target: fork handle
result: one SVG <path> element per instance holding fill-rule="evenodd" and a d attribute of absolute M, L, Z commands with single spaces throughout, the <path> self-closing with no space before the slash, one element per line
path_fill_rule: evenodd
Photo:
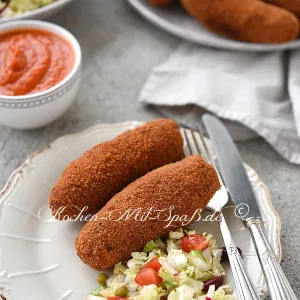
<path fill-rule="evenodd" d="M 251 219 L 246 222 L 246 224 L 250 230 L 253 240 L 266 280 L 272 300 L 297 300 L 297 299 L 282 269 L 267 238 L 263 229 L 262 219 Z"/>
<path fill-rule="evenodd" d="M 250 279 L 250 277 L 247 271 L 242 258 L 239 252 L 237 247 L 234 242 L 230 233 L 226 222 L 222 213 L 221 214 L 220 223 L 220 227 L 224 240 L 224 241 L 228 255 L 229 260 L 234 279 L 239 300 L 254 300 L 252 299 L 258 300 L 260 299 L 256 292 L 256 291 Z"/>

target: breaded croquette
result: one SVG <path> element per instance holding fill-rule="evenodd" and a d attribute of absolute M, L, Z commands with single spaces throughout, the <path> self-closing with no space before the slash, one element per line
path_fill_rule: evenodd
<path fill-rule="evenodd" d="M 157 6 L 162 7 L 170 5 L 173 1 L 174 0 L 147 0 L 149 4 L 154 5 L 152 6 Z"/>
<path fill-rule="evenodd" d="M 75 242 L 77 253 L 83 262 L 96 270 L 100 270 L 111 267 L 118 262 L 126 260 L 130 257 L 131 252 L 138 251 L 149 241 L 165 235 L 170 231 L 192 222 L 199 217 L 198 212 L 205 208 L 207 204 L 220 186 L 217 174 L 213 167 L 204 161 L 201 156 L 195 155 L 178 162 L 161 167 L 136 180 L 111 199 L 83 228 Z M 188 221 L 183 225 L 183 218 Z"/>
<path fill-rule="evenodd" d="M 286 9 L 287 10 L 293 13 L 297 16 L 300 17 L 300 0 L 266 0 L 264 1 Z"/>
<path fill-rule="evenodd" d="M 97 145 L 77 159 L 69 164 L 58 181 L 53 188 L 50 196 L 49 203 L 53 215 L 58 219 L 62 220 L 74 218 L 80 214 L 84 216 L 92 215 L 99 211 L 106 203 L 110 198 L 120 191 L 127 185 L 148 172 L 169 163 L 176 162 L 184 157 L 183 148 L 183 140 L 178 126 L 174 121 L 166 119 L 158 119 L 132 130 L 123 133 L 114 139 L 110 141 Z"/>
<path fill-rule="evenodd" d="M 181 0 L 183 6 L 187 12 L 199 20 L 205 26 L 212 31 L 232 39 L 257 43 L 281 43 L 291 41 L 297 38 L 299 31 L 299 21 L 293 14 L 282 8 L 256 0 Z"/>

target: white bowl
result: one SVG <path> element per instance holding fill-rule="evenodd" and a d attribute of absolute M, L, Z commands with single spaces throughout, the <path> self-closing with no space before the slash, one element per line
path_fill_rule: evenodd
<path fill-rule="evenodd" d="M 17 129 L 31 129 L 41 127 L 52 122 L 61 116 L 72 104 L 78 92 L 80 84 L 81 62 L 81 49 L 79 43 L 73 35 L 65 29 L 57 25 L 48 22 L 28 20 L 29 21 L 16 21 L 5 23 L 0 26 L 0 34 L 7 31 L 21 29 L 36 29 L 48 31 L 56 34 L 60 36 L 70 43 L 74 50 L 75 56 L 75 63 L 72 70 L 67 77 L 56 85 L 44 91 L 33 94 L 21 96 L 12 96 L 0 95 L 0 124 Z"/>

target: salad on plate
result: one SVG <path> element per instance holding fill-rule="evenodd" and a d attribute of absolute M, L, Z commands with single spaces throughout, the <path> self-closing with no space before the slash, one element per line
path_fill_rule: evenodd
<path fill-rule="evenodd" d="M 99 286 L 95 288 L 87 298 L 87 300 L 121 300 L 125 299 L 140 300 L 190 300 L 194 299 L 199 300 L 236 300 L 234 299 L 232 286 L 223 284 L 225 272 L 220 262 L 225 259 L 226 255 L 223 249 L 218 248 L 215 240 L 212 235 L 206 233 L 200 234 L 193 230 L 182 228 L 176 231 L 170 232 L 168 238 L 163 238 L 148 242 L 142 252 L 134 252 L 131 254 L 132 258 L 125 263 L 121 262 L 115 265 L 113 275 L 109 277 L 106 273 L 100 273 L 97 279 Z"/>

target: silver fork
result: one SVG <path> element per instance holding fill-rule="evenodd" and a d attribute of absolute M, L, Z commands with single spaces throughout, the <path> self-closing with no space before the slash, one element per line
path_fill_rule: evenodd
<path fill-rule="evenodd" d="M 226 188 L 218 171 L 216 159 L 213 156 L 207 145 L 201 128 L 199 126 L 197 132 L 187 129 L 183 129 L 183 133 L 188 147 L 188 155 L 197 154 L 203 155 L 208 162 L 213 165 L 216 170 L 220 180 L 221 188 L 216 193 L 207 206 L 219 215 L 219 223 L 221 231 L 226 248 L 234 279 L 239 300 L 248 300 L 253 299 L 257 300 L 260 299 L 251 281 L 241 256 L 234 242 L 222 212 L 223 207 L 227 204 L 229 198 Z M 200 143 L 203 146 L 204 154 L 201 150 Z"/>

